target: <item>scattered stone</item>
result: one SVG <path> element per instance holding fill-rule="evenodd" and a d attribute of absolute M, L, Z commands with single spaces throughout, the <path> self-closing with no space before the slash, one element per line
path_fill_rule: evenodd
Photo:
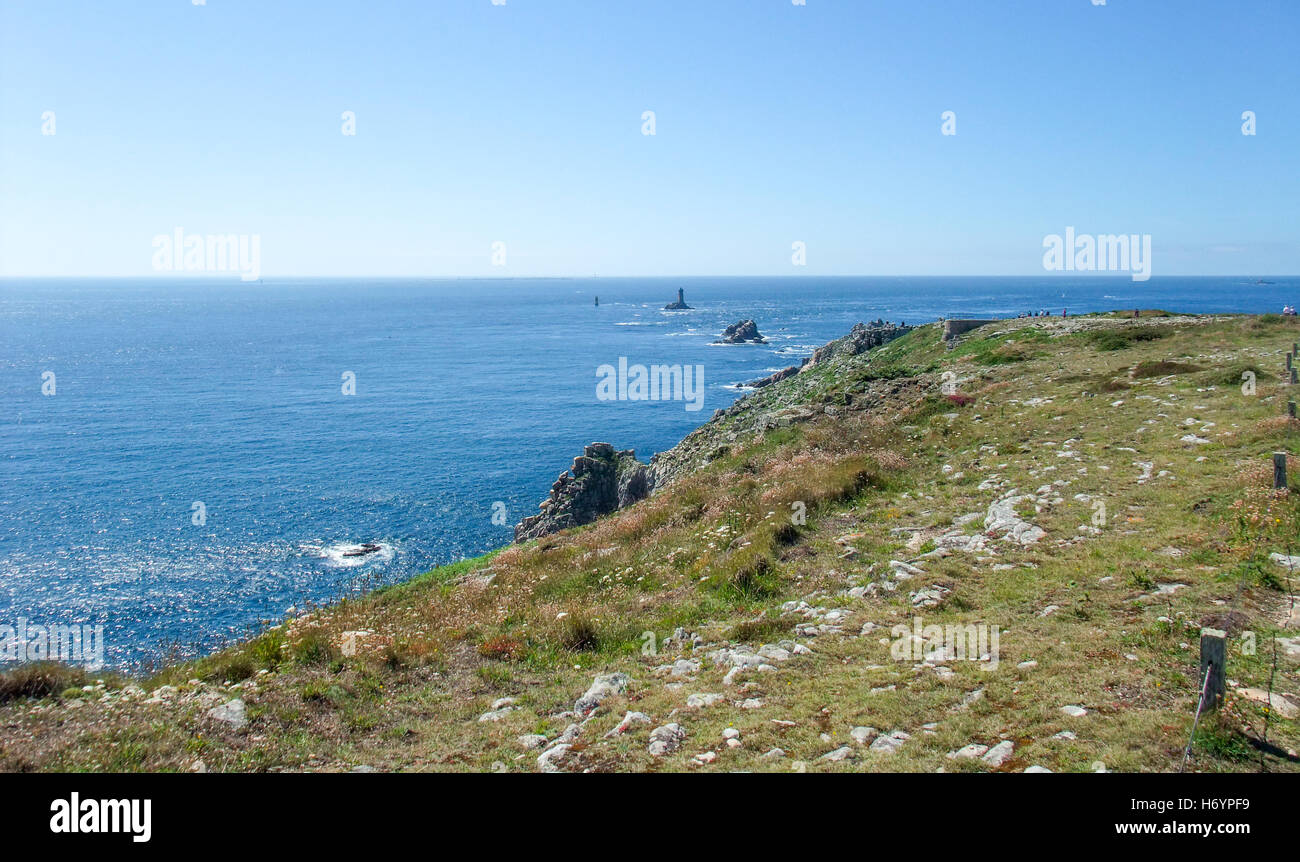
<path fill-rule="evenodd" d="M 895 754 L 902 746 L 906 740 L 910 739 L 910 734 L 900 730 L 894 730 L 887 735 L 878 737 L 870 744 L 870 750 L 876 752 L 884 754 Z"/>
<path fill-rule="evenodd" d="M 1279 716 L 1285 719 L 1292 719 L 1300 716 L 1300 708 L 1295 705 L 1278 693 L 1270 693 L 1264 690 L 1256 688 L 1245 688 L 1236 690 L 1238 694 L 1252 701 L 1266 705 Z"/>
<path fill-rule="evenodd" d="M 866 726 L 860 726 L 850 729 L 850 736 L 858 745 L 869 745 L 878 737 L 879 733 L 874 727 Z"/>
<path fill-rule="evenodd" d="M 648 751 L 652 756 L 659 757 L 670 753 L 678 748 L 687 734 L 680 724 L 670 723 L 654 729 L 651 733 Z"/>
<path fill-rule="evenodd" d="M 228 724 L 233 729 L 238 730 L 247 726 L 246 708 L 243 699 L 234 698 L 221 705 L 208 710 L 207 714 L 210 719 Z"/>
<path fill-rule="evenodd" d="M 626 673 L 616 673 L 596 675 L 591 686 L 575 703 L 574 710 L 579 716 L 584 716 L 594 710 L 602 703 L 612 697 L 623 694 L 627 689 L 630 679 Z"/>
<path fill-rule="evenodd" d="M 549 748 L 540 755 L 537 760 L 537 767 L 541 773 L 560 773 L 564 771 L 562 763 L 572 748 L 572 744 L 562 743 Z"/>
<path fill-rule="evenodd" d="M 618 725 L 605 734 L 605 738 L 611 738 L 622 734 L 628 731 L 633 725 L 648 725 L 652 722 L 649 716 L 640 712 L 628 711 Z"/>
<path fill-rule="evenodd" d="M 1014 743 L 1009 740 L 1004 740 L 987 751 L 982 757 L 983 762 L 995 768 L 999 767 L 1009 759 L 1011 758 L 1014 750 Z"/>
<path fill-rule="evenodd" d="M 1082 717 L 1087 715 L 1087 710 L 1080 706 L 1076 705 L 1065 705 L 1060 708 L 1061 711 L 1068 716 L 1077 718 Z"/>
<path fill-rule="evenodd" d="M 848 746 L 842 746 L 821 756 L 819 760 L 831 762 L 839 762 L 848 759 L 852 753 L 852 749 Z"/>
<path fill-rule="evenodd" d="M 989 507 L 984 523 L 986 535 L 1007 538 L 1023 546 L 1035 544 L 1047 534 L 1043 529 L 1021 518 L 1016 511 L 1016 506 L 1023 501 L 1034 501 L 1033 495 L 1022 495 L 1013 490 L 992 503 Z"/>
<path fill-rule="evenodd" d="M 698 709 L 710 706 L 723 700 L 725 695 L 714 693 L 691 694 L 686 701 L 686 707 L 692 709 Z"/>
<path fill-rule="evenodd" d="M 949 759 L 972 759 L 983 757 L 989 750 L 989 746 L 976 743 L 971 743 L 958 750 L 950 752 L 945 756 Z"/>
<path fill-rule="evenodd" d="M 535 750 L 545 744 L 547 740 L 546 736 L 538 734 L 528 734 L 517 737 L 517 741 L 524 750 Z"/>
<path fill-rule="evenodd" d="M 500 708 L 493 709 L 479 716 L 478 722 L 498 722 L 507 716 L 512 712 L 519 708 L 512 705 L 507 705 Z"/>

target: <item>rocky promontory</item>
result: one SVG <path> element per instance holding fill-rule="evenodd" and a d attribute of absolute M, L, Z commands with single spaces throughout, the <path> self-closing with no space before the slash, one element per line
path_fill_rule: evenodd
<path fill-rule="evenodd" d="M 515 542 L 522 542 L 593 521 L 639 501 L 707 462 L 743 433 L 805 421 L 816 412 L 806 407 L 807 393 L 794 391 L 774 399 L 755 393 L 737 400 L 670 450 L 656 454 L 649 465 L 638 461 L 633 450 L 618 451 L 610 443 L 592 443 L 552 485 L 549 497 L 540 504 L 540 513 L 523 520 L 515 527 Z M 913 327 L 879 320 L 855 325 L 848 335 L 822 346 L 797 366 L 792 366 L 751 384 L 757 390 L 829 363 L 857 356 L 912 331 Z M 851 409 L 871 409 L 885 397 L 894 397 L 902 387 L 888 382 L 877 392 L 860 394 Z M 733 337 L 762 339 L 753 320 L 745 320 L 727 328 L 725 334 Z"/>
<path fill-rule="evenodd" d="M 754 320 L 750 319 L 745 319 L 728 326 L 723 332 L 721 338 L 712 343 L 719 344 L 742 344 L 746 343 L 763 344 L 767 343 L 767 339 L 760 333 Z"/>
<path fill-rule="evenodd" d="M 828 343 L 817 349 L 799 365 L 787 367 L 767 377 L 746 383 L 749 387 L 760 389 L 785 379 L 837 356 L 854 356 L 883 345 L 909 332 L 914 328 L 903 323 L 895 324 L 888 321 L 878 320 L 869 324 L 857 323 L 847 336 Z"/>
<path fill-rule="evenodd" d="M 637 461 L 634 450 L 617 451 L 610 443 L 595 442 L 585 447 L 583 455 L 575 457 L 570 469 L 560 474 L 552 486 L 548 499 L 541 503 L 539 514 L 523 519 L 515 528 L 515 542 L 521 542 L 565 529 L 590 523 L 600 517 L 632 504 L 649 495 L 652 486 L 647 465 Z"/>

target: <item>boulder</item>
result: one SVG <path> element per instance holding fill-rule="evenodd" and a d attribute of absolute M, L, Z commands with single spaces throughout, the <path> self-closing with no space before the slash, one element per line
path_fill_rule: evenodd
<path fill-rule="evenodd" d="M 606 674 L 597 675 L 588 690 L 575 702 L 574 710 L 579 716 L 583 716 L 595 709 L 605 701 L 626 691 L 630 680 L 627 674 L 617 672 Z"/>
<path fill-rule="evenodd" d="M 760 333 L 754 320 L 750 319 L 745 319 L 728 326 L 722 333 L 722 337 L 713 343 L 718 344 L 741 344 L 746 343 L 763 344 L 767 343 L 767 339 Z"/>

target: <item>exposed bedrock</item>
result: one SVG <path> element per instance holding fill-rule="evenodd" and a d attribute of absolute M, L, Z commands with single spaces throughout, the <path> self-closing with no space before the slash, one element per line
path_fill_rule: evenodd
<path fill-rule="evenodd" d="M 570 469 L 560 474 L 551 488 L 549 496 L 539 506 L 539 514 L 523 519 L 515 528 L 515 542 L 521 542 L 569 528 L 590 523 L 600 517 L 632 504 L 649 495 L 652 486 L 647 466 L 637 460 L 633 450 L 618 451 L 609 443 L 595 442 L 585 447 L 584 454 L 575 458 Z"/>

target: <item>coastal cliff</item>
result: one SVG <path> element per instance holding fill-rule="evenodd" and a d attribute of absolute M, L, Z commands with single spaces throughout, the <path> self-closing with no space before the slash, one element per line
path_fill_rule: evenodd
<path fill-rule="evenodd" d="M 1288 417 L 1287 357 L 1300 337 L 1300 321 L 1276 316 L 1182 316 L 1148 312 L 994 321 L 945 344 L 940 325 L 919 326 L 889 339 L 864 326 L 816 351 L 805 365 L 749 393 L 647 465 L 608 444 L 593 444 L 577 459 L 515 544 L 332 606 L 309 609 L 225 650 L 130 679 L 41 664 L 0 674 L 0 768 L 16 771 L 780 771 L 1068 772 L 1177 770 L 1191 739 L 1190 771 L 1300 771 L 1300 653 L 1299 461 L 1287 459 L 1291 487 L 1274 490 L 1272 453 L 1300 447 L 1300 423 Z M 1200 688 L 1197 643 L 1203 625 L 1230 633 L 1227 699 L 1193 726 Z M 935 640 L 934 631 L 970 632 L 971 642 Z M 1260 648 L 1238 650 L 1248 632 Z"/>
<path fill-rule="evenodd" d="M 654 456 L 649 466 L 637 461 L 632 450 L 619 452 L 609 443 L 592 443 L 552 485 L 548 498 L 539 505 L 540 513 L 523 520 L 514 528 L 517 543 L 584 524 L 635 503 L 728 450 L 729 445 L 741 435 L 806 420 L 813 412 L 797 405 L 807 400 L 807 392 L 794 388 L 771 400 L 743 397 L 728 408 L 717 411 L 711 421 L 684 439 L 677 447 Z M 909 333 L 913 327 L 878 320 L 870 324 L 859 323 L 845 336 L 820 347 L 800 366 L 793 366 L 753 384 L 757 389 L 839 358 L 854 357 Z M 863 393 L 854 406 L 851 394 L 845 401 L 846 409 L 867 410 L 879 405 L 883 396 L 896 397 L 902 386 L 884 384 L 880 393 Z M 741 341 L 762 337 L 751 319 L 730 326 L 724 334 Z M 717 430 L 721 424 L 729 425 L 726 431 Z"/>
<path fill-rule="evenodd" d="M 637 461 L 633 450 L 617 451 L 608 443 L 595 442 L 585 447 L 584 454 L 575 458 L 569 470 L 562 472 L 552 486 L 548 498 L 539 505 L 541 512 L 520 522 L 515 529 L 515 542 L 521 542 L 565 529 L 590 523 L 598 518 L 639 501 L 649 494 L 651 486 L 647 465 Z"/>

